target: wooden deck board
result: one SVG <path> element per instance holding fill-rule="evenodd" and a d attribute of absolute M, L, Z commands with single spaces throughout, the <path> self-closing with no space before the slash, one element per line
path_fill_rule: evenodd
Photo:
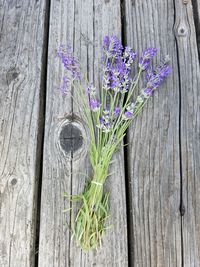
<path fill-rule="evenodd" d="M 35 250 L 34 244 L 35 240 L 35 234 L 37 183 L 39 176 L 40 163 L 38 161 L 41 156 L 40 119 L 40 95 L 42 72 L 42 62 L 45 14 L 45 1 L 34 2 L 24 1 L 1 1 L 0 8 L 0 72 L 0 181 L 0 266 L 5 267 L 21 266 L 22 267 L 34 266 Z"/>
<path fill-rule="evenodd" d="M 74 153 L 65 154 L 62 150 L 59 144 L 59 132 L 62 127 L 67 121 L 67 117 L 72 113 L 82 117 L 77 108 L 76 104 L 71 102 L 70 96 L 62 98 L 58 89 L 62 72 L 62 68 L 61 64 L 56 56 L 56 51 L 59 45 L 65 43 L 71 44 L 76 54 L 80 59 L 83 66 L 88 72 L 90 79 L 99 82 L 99 72 L 101 64 L 101 46 L 104 35 L 114 32 L 120 36 L 121 32 L 120 7 L 120 2 L 114 0 L 107 3 L 102 3 L 102 1 L 80 1 L 51 1 L 50 25 L 48 63 L 46 114 L 45 131 L 43 172 L 42 187 L 39 259 L 39 266 L 87 266 L 127 266 L 127 243 L 126 224 L 125 181 L 123 165 L 124 163 L 122 150 L 115 158 L 116 162 L 113 168 L 117 175 L 110 177 L 107 185 L 107 189 L 111 190 L 111 208 L 113 229 L 108 230 L 103 242 L 103 248 L 88 254 L 83 253 L 70 238 L 70 233 L 64 224 L 66 219 L 69 224 L 70 214 L 63 214 L 62 210 L 70 207 L 69 200 L 63 198 L 63 193 L 66 192 L 74 194 L 79 193 L 84 189 L 85 177 L 78 172 L 89 173 L 90 169 L 84 145 Z M 77 119 L 75 123 L 84 136 L 84 123 L 80 119 L 80 125 L 76 124 Z"/>
<path fill-rule="evenodd" d="M 192 18 L 194 19 L 196 34 L 197 44 L 199 56 L 199 61 L 200 59 L 200 1 L 198 0 L 193 0 L 192 3 L 192 10 L 193 14 Z M 196 61 L 195 63 L 197 63 Z"/>
<path fill-rule="evenodd" d="M 172 74 L 164 85 L 154 95 L 142 112 L 128 130 L 128 172 L 131 190 L 131 211 L 130 215 L 132 243 L 131 252 L 132 265 L 140 267 L 157 266 L 161 267 L 170 266 L 175 266 L 180 267 L 182 262 L 181 247 L 181 219 L 179 210 L 180 202 L 180 166 L 179 143 L 179 83 L 176 42 L 174 34 L 174 8 L 173 1 L 161 1 L 157 0 L 147 1 L 131 1 L 127 0 L 125 3 L 126 25 L 126 42 L 140 52 L 147 47 L 151 46 L 159 48 L 157 60 L 169 53 L 173 70 Z"/>
<path fill-rule="evenodd" d="M 182 196 L 183 206 L 185 213 L 182 218 L 183 252 L 183 260 L 184 266 L 190 267 L 195 266 L 200 266 L 200 174 L 200 94 L 199 90 L 200 86 L 200 71 L 198 59 L 198 52 L 192 5 L 190 1 L 187 5 L 182 5 L 181 1 L 177 1 L 175 5 L 176 13 L 176 20 L 175 26 L 179 59 L 180 81 L 181 100 L 180 121 L 180 134 L 181 146 L 180 150 L 181 154 L 182 182 Z"/>

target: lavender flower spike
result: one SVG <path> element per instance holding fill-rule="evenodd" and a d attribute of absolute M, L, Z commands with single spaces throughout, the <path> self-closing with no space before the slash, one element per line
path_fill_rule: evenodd
<path fill-rule="evenodd" d="M 105 36 L 103 42 L 103 48 L 104 50 L 108 50 L 108 48 L 109 50 L 110 40 L 109 36 Z"/>
<path fill-rule="evenodd" d="M 126 46 L 124 51 L 123 58 L 127 69 L 130 70 L 132 64 L 136 58 L 137 57 L 137 53 L 133 52 L 132 48 L 131 48 L 127 46 Z"/>
<path fill-rule="evenodd" d="M 60 86 L 60 90 L 63 96 L 64 95 L 67 93 L 67 88 L 69 85 L 70 79 L 68 77 L 64 76 L 63 79 L 62 85 Z"/>
<path fill-rule="evenodd" d="M 100 102 L 98 100 L 91 98 L 89 102 L 90 108 L 93 112 L 94 110 L 94 112 L 99 110 L 100 106 Z"/>
<path fill-rule="evenodd" d="M 131 119 L 133 115 L 133 113 L 131 111 L 126 111 L 124 114 L 123 118 L 126 119 L 124 120 Z"/>
<path fill-rule="evenodd" d="M 121 108 L 119 107 L 115 107 L 114 110 L 114 115 L 117 116 L 120 114 L 121 110 Z"/>
<path fill-rule="evenodd" d="M 105 36 L 104 41 L 103 49 L 106 54 L 108 58 L 116 58 L 121 55 L 123 48 L 123 47 L 120 41 L 117 36 L 113 36 L 110 38 L 107 36 Z"/>
<path fill-rule="evenodd" d="M 74 58 L 73 53 L 70 47 L 68 46 L 61 45 L 58 50 L 58 56 L 63 64 L 65 69 L 71 74 L 72 78 L 79 80 L 80 80 L 81 76 L 80 69 L 80 67 L 76 59 Z"/>
<path fill-rule="evenodd" d="M 152 71 L 152 70 L 148 72 L 147 79 L 148 81 L 147 86 L 154 89 L 154 90 L 159 87 L 170 73 L 171 73 L 172 69 L 168 64 L 164 63 L 164 64 L 159 66 Z"/>
<path fill-rule="evenodd" d="M 143 70 L 146 70 L 149 66 L 150 62 L 154 56 L 157 52 L 157 49 L 155 48 L 147 48 L 147 49 L 143 51 L 142 55 L 139 62 L 139 68 Z"/>
<path fill-rule="evenodd" d="M 150 95 L 151 95 L 153 90 L 150 88 L 146 88 L 144 91 L 145 94 Z"/>

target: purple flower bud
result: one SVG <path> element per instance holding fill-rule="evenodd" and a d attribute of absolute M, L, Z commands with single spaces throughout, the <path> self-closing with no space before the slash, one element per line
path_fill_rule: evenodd
<path fill-rule="evenodd" d="M 131 119 L 133 115 L 134 114 L 130 111 L 126 111 L 124 114 L 125 118 L 127 119 Z"/>
<path fill-rule="evenodd" d="M 121 111 L 120 107 L 115 107 L 114 110 L 114 115 L 117 116 L 119 115 Z"/>
<path fill-rule="evenodd" d="M 110 40 L 109 36 L 105 36 L 103 42 L 103 48 L 106 50 L 108 50 L 110 44 Z"/>
<path fill-rule="evenodd" d="M 108 130 L 111 126 L 112 125 L 108 122 L 107 123 L 106 121 L 105 126 Z"/>
<path fill-rule="evenodd" d="M 133 52 L 133 50 L 129 47 L 125 47 L 125 50 L 123 56 L 125 65 L 127 70 L 131 70 L 131 66 L 136 58 L 137 54 L 138 53 Z"/>
<path fill-rule="evenodd" d="M 100 117 L 99 120 L 100 124 L 103 124 L 105 121 L 106 120 L 102 117 Z"/>
<path fill-rule="evenodd" d="M 127 68 L 125 63 L 122 59 L 122 57 L 118 57 L 116 60 L 115 64 L 115 68 L 112 69 L 117 73 L 119 74 L 117 75 L 123 75 L 127 74 Z"/>
<path fill-rule="evenodd" d="M 96 97 L 96 89 L 91 83 L 89 86 L 88 84 L 87 91 L 87 92 L 90 98 L 91 97 L 92 98 L 93 96 L 93 99 L 95 95 Z"/>
<path fill-rule="evenodd" d="M 120 80 L 118 76 L 113 75 L 112 78 L 110 88 L 111 86 L 111 90 L 112 89 L 116 88 L 120 86 Z"/>
<path fill-rule="evenodd" d="M 119 40 L 117 36 L 112 36 L 110 42 L 110 49 L 113 56 L 121 55 L 123 48 L 123 47 L 120 40 Z"/>
<path fill-rule="evenodd" d="M 91 98 L 89 101 L 90 108 L 92 111 L 96 111 L 99 110 L 100 106 L 100 102 L 98 100 Z"/>
<path fill-rule="evenodd" d="M 110 118 L 107 118 L 103 116 L 104 117 L 100 117 L 99 119 L 99 123 L 101 123 L 96 126 L 102 130 L 102 131 L 107 133 L 110 132 L 111 128 L 112 128 L 112 124 L 110 122 Z"/>
<path fill-rule="evenodd" d="M 68 46 L 61 45 L 58 50 L 58 56 L 63 64 L 65 68 L 65 69 L 69 71 L 74 79 L 80 80 L 81 78 L 80 67 L 76 59 L 74 58 L 73 53 L 70 47 Z"/>
<path fill-rule="evenodd" d="M 107 36 L 105 36 L 103 43 L 103 49 L 105 53 L 106 53 L 108 58 L 117 58 L 117 56 L 121 55 L 123 48 L 123 47 L 120 40 L 119 40 L 117 36 L 113 36 L 110 38 Z M 104 57 L 103 57 L 104 59 L 106 58 Z"/>
<path fill-rule="evenodd" d="M 171 73 L 172 69 L 171 68 L 168 64 L 163 64 L 165 65 L 161 65 L 156 68 L 153 71 L 151 70 L 148 71 L 147 79 L 148 81 L 147 86 L 155 89 L 159 87 L 170 73 Z"/>
<path fill-rule="evenodd" d="M 147 88 L 144 90 L 145 94 L 150 95 L 152 94 L 153 90 L 151 88 Z"/>
<path fill-rule="evenodd" d="M 62 85 L 60 86 L 60 90 L 63 95 L 65 95 L 67 92 L 67 88 L 69 84 L 70 79 L 67 77 L 65 76 L 61 79 L 63 79 Z"/>
<path fill-rule="evenodd" d="M 149 66 L 150 62 L 154 56 L 157 52 L 157 49 L 155 48 L 148 48 L 144 50 L 141 57 L 139 61 L 139 66 L 142 70 L 146 70 Z"/>

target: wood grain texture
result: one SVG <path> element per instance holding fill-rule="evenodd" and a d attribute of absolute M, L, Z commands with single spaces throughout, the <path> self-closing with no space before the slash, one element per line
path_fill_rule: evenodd
<path fill-rule="evenodd" d="M 0 198 L 0 266 L 4 267 L 21 266 L 23 267 L 34 266 L 35 249 L 34 246 L 35 237 L 36 199 L 36 190 L 39 171 L 38 155 L 40 144 L 39 131 L 40 95 L 42 72 L 43 45 L 45 12 L 45 1 L 1 1 L 0 8 L 0 98 Z"/>
<path fill-rule="evenodd" d="M 192 6 L 190 1 L 187 5 L 182 5 L 181 1 L 176 1 L 175 6 L 176 13 L 175 30 L 177 41 L 179 60 L 181 101 L 180 118 L 181 116 L 180 125 L 181 150 L 182 168 L 182 179 L 183 193 L 182 197 L 185 208 L 185 213 L 182 218 L 183 240 L 183 260 L 184 266 L 191 267 L 196 266 L 200 266 L 200 174 L 200 111 L 200 94 L 199 90 L 200 86 L 200 72 L 198 58 L 197 44 Z"/>
<path fill-rule="evenodd" d="M 99 76 L 101 64 L 101 47 L 103 36 L 109 33 L 121 34 L 120 1 L 93 1 L 73 0 L 63 1 L 51 1 L 48 65 L 46 112 L 44 154 L 41 211 L 40 243 L 39 250 L 39 266 L 42 267 L 72 266 L 76 267 L 81 266 L 128 266 L 127 259 L 126 208 L 125 198 L 124 161 L 122 152 L 115 156 L 116 161 L 111 171 L 115 170 L 115 175 L 109 178 L 107 185 L 107 189 L 111 190 L 111 221 L 114 229 L 108 230 L 103 240 L 103 247 L 96 251 L 85 254 L 78 248 L 74 242 L 70 240 L 71 235 L 65 224 L 66 220 L 69 224 L 70 217 L 69 213 L 63 214 L 63 210 L 70 207 L 69 201 L 63 198 L 63 193 L 66 192 L 74 194 L 82 192 L 85 182 L 85 177 L 79 173 L 90 173 L 90 168 L 87 156 L 87 131 L 82 120 L 76 121 L 77 125 L 81 130 L 85 139 L 84 144 L 81 148 L 74 153 L 69 154 L 65 154 L 61 148 L 59 142 L 59 133 L 62 126 L 67 123 L 67 117 L 72 113 L 82 117 L 76 106 L 71 100 L 70 96 L 62 97 L 58 89 L 61 82 L 62 70 L 61 64 L 56 56 L 56 50 L 61 43 L 66 43 L 71 44 L 83 67 L 87 72 L 89 79 L 99 85 Z"/>
<path fill-rule="evenodd" d="M 193 14 L 194 21 L 195 25 L 196 34 L 197 42 L 199 57 L 199 62 L 200 60 L 200 1 L 198 0 L 192 0 Z"/>
<path fill-rule="evenodd" d="M 131 248 L 131 262 L 132 266 L 145 267 L 151 266 L 156 267 L 175 266 L 182 267 L 181 242 L 181 219 L 179 210 L 180 200 L 180 164 L 179 141 L 179 83 L 177 53 L 176 42 L 174 34 L 174 4 L 172 0 L 161 1 L 157 0 L 147 1 L 140 0 L 136 1 L 125 0 L 125 15 L 126 19 L 125 34 L 127 44 L 133 46 L 135 50 L 140 52 L 147 47 L 155 47 L 159 48 L 158 59 L 167 54 L 170 55 L 173 73 L 168 79 L 166 83 L 154 95 L 142 112 L 128 131 L 128 170 L 130 182 L 131 198 L 131 204 L 132 208 L 130 216 L 132 245 Z"/>

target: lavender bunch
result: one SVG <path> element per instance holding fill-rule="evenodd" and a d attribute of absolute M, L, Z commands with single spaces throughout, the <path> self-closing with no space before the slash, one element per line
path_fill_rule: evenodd
<path fill-rule="evenodd" d="M 58 55 L 64 66 L 65 72 L 61 89 L 62 94 L 64 95 L 73 90 L 73 99 L 81 110 L 84 120 L 88 127 L 90 134 L 89 158 L 93 172 L 83 193 L 75 196 L 70 196 L 70 200 L 80 202 L 80 208 L 74 219 L 72 215 L 72 222 L 71 226 L 74 237 L 80 247 L 87 251 L 98 246 L 101 242 L 102 235 L 107 228 L 106 222 L 109 215 L 108 194 L 104 192 L 103 186 L 109 174 L 109 167 L 112 161 L 112 156 L 120 146 L 128 128 L 134 118 L 138 115 L 153 93 L 164 81 L 171 71 L 171 68 L 168 63 L 168 56 L 155 68 L 151 68 L 151 62 L 157 51 L 157 48 L 149 48 L 145 49 L 138 61 L 138 71 L 133 78 L 133 65 L 136 61 L 138 55 L 129 46 L 123 47 L 119 39 L 115 36 L 110 37 L 106 36 L 103 41 L 102 84 L 99 97 L 96 87 L 88 81 L 83 74 L 80 64 L 74 57 L 70 48 L 61 46 L 58 51 Z M 139 81 L 144 73 L 146 77 L 145 82 L 134 101 L 133 94 L 138 85 Z"/>

